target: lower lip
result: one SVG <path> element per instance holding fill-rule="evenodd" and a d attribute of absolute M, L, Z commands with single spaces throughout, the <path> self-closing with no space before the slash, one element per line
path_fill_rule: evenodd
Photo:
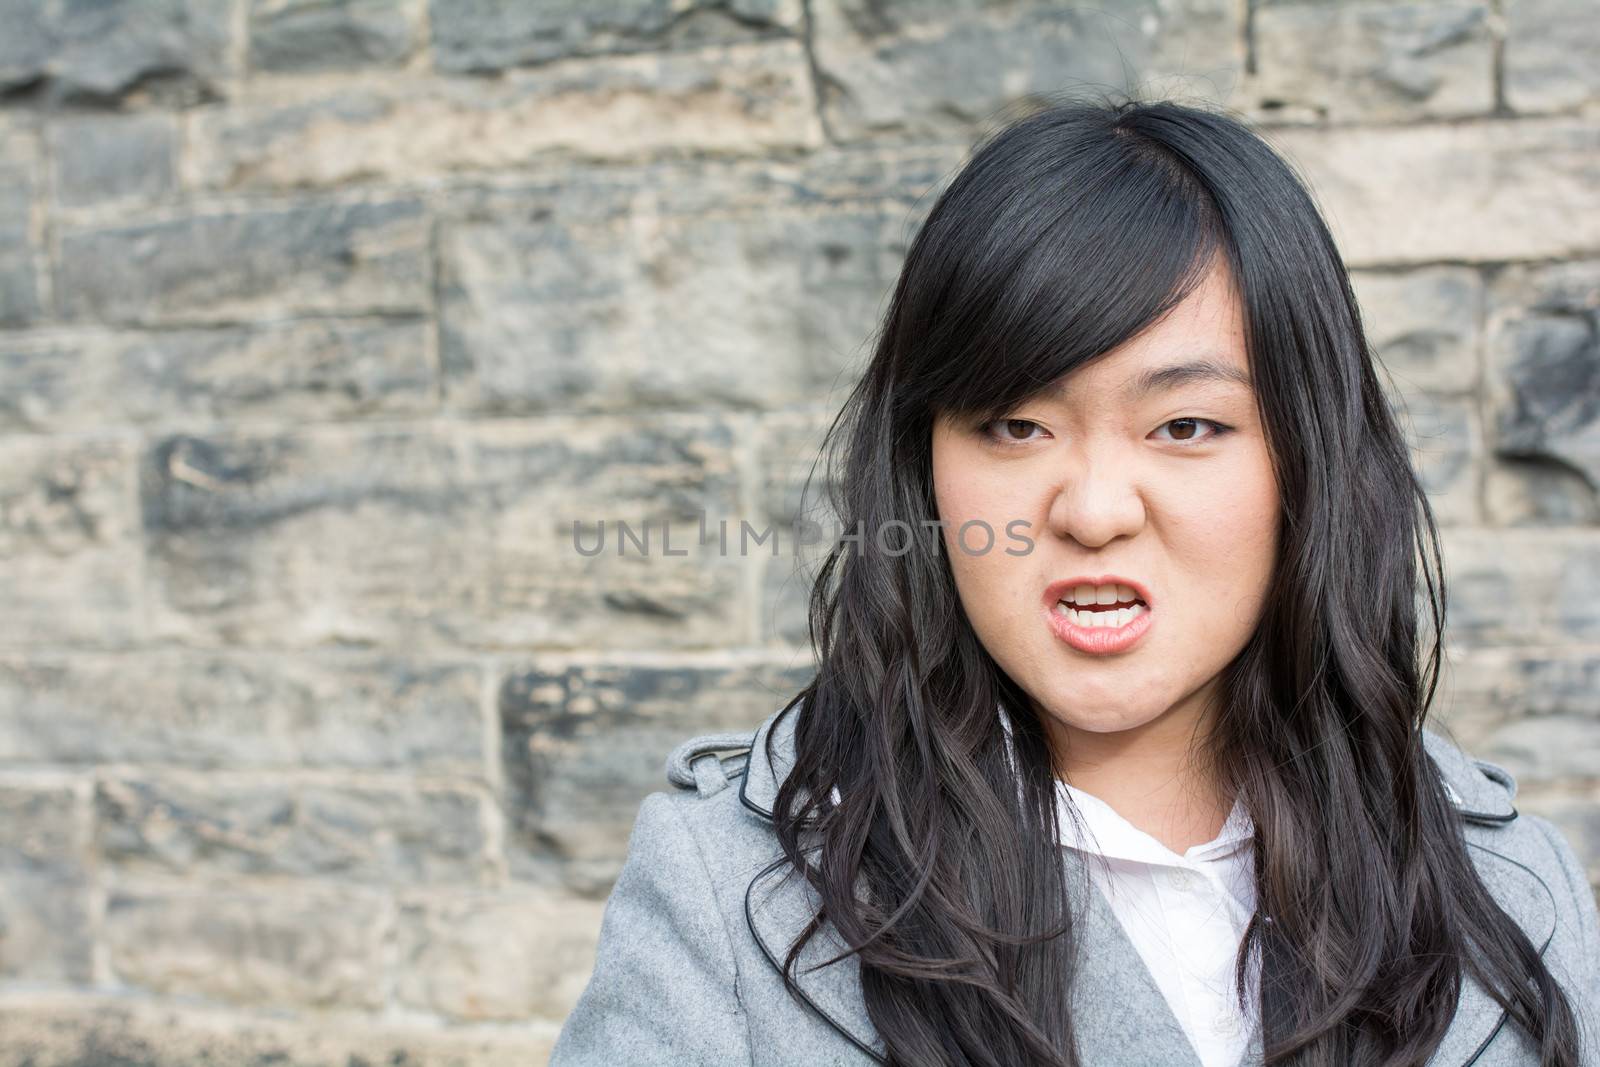
<path fill-rule="evenodd" d="M 1133 647 L 1153 625 L 1153 613 L 1148 607 L 1122 627 L 1086 627 L 1074 624 L 1053 605 L 1046 609 L 1047 622 L 1056 637 L 1075 649 L 1085 653 L 1099 655 L 1124 652 Z"/>

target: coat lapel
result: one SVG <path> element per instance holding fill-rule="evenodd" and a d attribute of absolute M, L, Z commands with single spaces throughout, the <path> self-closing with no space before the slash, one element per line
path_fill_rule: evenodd
<path fill-rule="evenodd" d="M 1201 1067 L 1197 1053 L 1101 890 L 1088 879 L 1082 859 L 1073 849 L 1063 849 L 1074 913 L 1088 917 L 1076 927 L 1079 969 L 1072 988 L 1075 1018 L 1085 1020 L 1076 1037 L 1084 1062 L 1168 1067 Z M 1499 788 L 1457 748 L 1425 729 L 1425 749 L 1439 767 L 1448 794 L 1464 820 L 1469 854 L 1486 886 L 1542 955 L 1555 931 L 1556 907 L 1552 892 L 1535 871 L 1493 848 L 1493 831 L 1483 829 L 1517 818 L 1510 799 L 1515 787 Z M 885 1048 L 868 1015 L 860 987 L 858 960 L 852 955 L 820 969 L 817 964 L 844 951 L 845 943 L 826 921 L 800 954 L 795 985 L 799 996 L 854 1045 L 881 1062 Z M 786 952 L 820 909 L 816 890 L 780 855 L 751 879 L 745 894 L 746 920 L 768 963 L 781 973 Z M 769 718 L 756 732 L 739 788 L 741 804 L 769 821 L 778 789 L 792 764 L 795 711 Z M 1480 984 L 1464 973 L 1457 1012 L 1429 1067 L 1468 1067 L 1504 1024 L 1506 1013 Z M 1258 1019 L 1238 1067 L 1261 1063 L 1263 1044 Z"/>

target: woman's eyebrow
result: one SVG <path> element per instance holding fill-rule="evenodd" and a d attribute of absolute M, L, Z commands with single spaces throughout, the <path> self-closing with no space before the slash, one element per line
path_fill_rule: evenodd
<path fill-rule="evenodd" d="M 1232 364 L 1209 358 L 1202 358 L 1147 370 L 1131 378 L 1122 388 L 1124 399 L 1131 402 L 1186 385 L 1208 383 L 1234 384 L 1252 389 L 1252 379 L 1247 371 Z"/>
<path fill-rule="evenodd" d="M 1133 403 L 1158 393 L 1193 384 L 1216 383 L 1254 388 L 1249 372 L 1223 360 L 1209 357 L 1195 359 L 1146 370 L 1130 378 L 1120 389 L 1123 402 Z M 1070 376 L 1058 381 L 1041 395 L 1060 400 L 1066 399 L 1070 390 Z"/>

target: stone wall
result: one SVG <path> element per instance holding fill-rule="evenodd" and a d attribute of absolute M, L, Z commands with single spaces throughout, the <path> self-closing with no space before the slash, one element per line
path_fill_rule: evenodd
<path fill-rule="evenodd" d="M 980 132 L 1034 95 L 1094 87 L 1222 103 L 1253 119 L 1303 170 L 1337 230 L 1445 528 L 1453 627 L 1443 703 L 1459 739 L 1518 774 L 1522 809 L 1554 817 L 1600 877 L 1600 67 L 1592 0 L 1104 0 L 1097 8 L 915 0 L 124 0 L 94 5 L 0 0 L 0 906 L 0 1065 L 539 1064 L 586 977 L 600 914 L 641 796 L 659 787 L 665 750 L 691 732 L 751 727 L 806 679 L 802 581 L 790 554 L 585 559 L 569 543 L 572 518 L 744 517 L 757 527 L 794 518 L 819 431 L 849 387 L 915 224 Z"/>

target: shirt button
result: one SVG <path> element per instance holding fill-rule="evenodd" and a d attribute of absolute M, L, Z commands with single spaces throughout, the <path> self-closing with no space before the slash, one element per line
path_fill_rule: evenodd
<path fill-rule="evenodd" d="M 1174 868 L 1166 872 L 1166 881 L 1168 886 L 1174 890 L 1187 892 L 1198 890 L 1203 885 L 1203 876 L 1190 870 L 1181 868 Z"/>

